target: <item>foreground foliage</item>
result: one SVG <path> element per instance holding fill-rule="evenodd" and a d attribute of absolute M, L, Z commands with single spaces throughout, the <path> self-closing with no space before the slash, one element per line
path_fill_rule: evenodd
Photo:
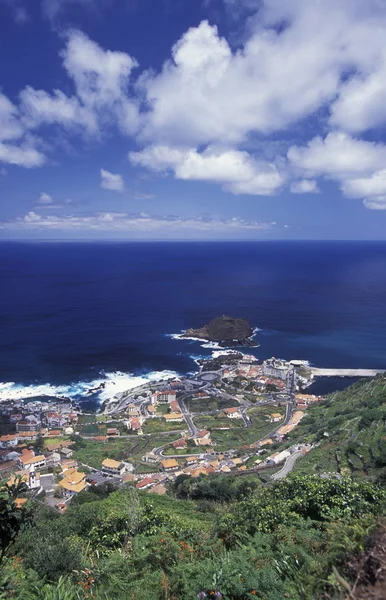
<path fill-rule="evenodd" d="M 324 589 L 328 589 L 331 597 L 339 597 L 340 584 L 332 569 L 340 565 L 347 552 L 358 552 L 363 541 L 376 526 L 376 515 L 384 511 L 385 491 L 377 485 L 345 479 L 340 481 L 333 476 L 326 479 L 315 476 L 296 476 L 266 488 L 228 479 L 231 493 L 228 501 L 213 501 L 213 490 L 223 493 L 223 478 L 202 478 L 194 485 L 200 492 L 200 502 L 138 494 L 133 487 L 114 492 L 107 487 L 101 494 L 86 493 L 62 516 L 41 504 L 36 504 L 34 511 L 35 526 L 21 533 L 2 570 L 2 598 L 60 600 L 90 598 L 108 600 L 115 598 L 167 600 L 209 598 L 228 600 L 244 600 L 255 598 L 274 600 L 289 598 L 299 600 L 318 598 Z"/>

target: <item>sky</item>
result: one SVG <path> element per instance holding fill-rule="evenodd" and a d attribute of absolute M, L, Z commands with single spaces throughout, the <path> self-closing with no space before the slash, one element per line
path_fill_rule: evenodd
<path fill-rule="evenodd" d="M 386 239 L 386 0 L 0 0 L 0 240 L 145 240 Z"/>

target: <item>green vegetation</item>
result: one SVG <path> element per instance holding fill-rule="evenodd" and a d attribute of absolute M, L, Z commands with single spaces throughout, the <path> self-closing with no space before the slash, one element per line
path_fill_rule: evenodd
<path fill-rule="evenodd" d="M 203 398 L 188 398 L 185 402 L 186 406 L 192 413 L 209 412 L 221 410 L 235 406 L 235 401 L 222 399 L 211 396 Z"/>
<path fill-rule="evenodd" d="M 117 460 L 128 460 L 135 463 L 139 462 L 144 453 L 152 451 L 152 449 L 172 442 L 180 437 L 178 433 L 161 436 L 141 436 L 135 435 L 127 437 L 122 437 L 110 438 L 105 441 L 88 440 L 80 439 L 80 445 L 75 447 L 74 458 L 80 462 L 95 468 L 100 468 L 102 463 L 105 458 L 111 458 Z"/>
<path fill-rule="evenodd" d="M 319 404 L 309 408 L 306 416 L 291 434 L 289 440 L 291 444 L 295 441 L 311 442 L 319 445 L 296 465 L 297 472 L 306 474 L 331 471 L 363 478 L 386 477 L 386 433 L 385 429 L 386 413 L 386 376 L 380 375 L 372 380 L 359 382 L 343 391 L 332 394 Z"/>
<path fill-rule="evenodd" d="M 4 598 L 58 600 L 86 599 L 111 600 L 118 598 L 137 600 L 194 600 L 214 597 L 218 600 L 246 600 L 256 598 L 263 600 L 309 600 L 323 597 L 344 599 L 347 589 L 340 583 L 350 578 L 343 561 L 361 548 L 364 541 L 377 525 L 377 516 L 384 508 L 386 493 L 379 486 L 364 482 L 356 482 L 349 478 L 340 481 L 334 477 L 323 479 L 318 476 L 296 476 L 267 488 L 252 478 L 201 477 L 196 480 L 178 477 L 169 494 L 195 500 L 160 497 L 137 492 L 132 486 L 115 492 L 110 486 L 80 494 L 62 517 L 39 503 L 34 506 L 35 527 L 22 530 L 12 550 L 12 557 L 7 555 L 0 577 L 0 587 Z"/>
<path fill-rule="evenodd" d="M 161 418 L 162 419 L 147 419 L 143 425 L 142 428 L 144 434 L 149 434 L 162 432 L 167 431 L 174 431 L 183 430 L 187 428 L 185 421 L 179 422 L 168 422 Z"/>
<path fill-rule="evenodd" d="M 269 417 L 272 412 L 279 412 L 284 415 L 284 411 L 282 407 L 262 406 L 264 407 L 253 407 L 249 409 L 247 414 L 252 418 L 252 427 L 246 428 L 242 419 L 230 419 L 226 417 L 205 417 L 195 418 L 195 422 L 198 427 L 206 428 L 211 430 L 211 437 L 216 443 L 216 450 L 220 451 L 224 451 L 231 448 L 236 449 L 249 445 L 259 440 L 272 431 L 273 426 L 269 421 Z M 220 429 L 225 427 L 229 429 Z"/>
<path fill-rule="evenodd" d="M 217 475 L 194 478 L 182 475 L 169 485 L 167 497 L 137 491 L 132 484 L 120 489 L 107 485 L 78 494 L 63 516 L 39 502 L 30 502 L 27 509 L 18 509 L 14 498 L 27 492 L 24 488 L 3 488 L 0 493 L 0 532 L 4 559 L 0 567 L 0 597 L 18 600 L 116 600 L 203 600 L 213 598 L 217 600 L 342 600 L 356 597 L 352 592 L 362 551 L 372 534 L 385 528 L 386 492 L 386 451 L 385 447 L 386 377 L 381 376 L 328 397 L 323 403 L 313 407 L 282 447 L 299 441 L 320 444 L 297 464 L 298 474 L 292 474 L 283 481 L 273 482 L 265 471 L 259 475 Z M 101 443 L 73 436 L 76 457 L 86 463 L 99 465 L 105 456 L 140 460 L 141 454 L 178 438 L 178 434 L 117 438 Z M 254 407 L 252 411 L 253 427 L 222 430 L 212 429 L 212 435 L 236 436 L 233 447 L 241 447 L 244 440 L 240 436 L 256 440 L 265 427 L 272 428 L 266 419 L 273 407 Z M 228 449 L 233 441 L 225 439 Z M 33 518 L 34 526 L 28 527 Z"/>

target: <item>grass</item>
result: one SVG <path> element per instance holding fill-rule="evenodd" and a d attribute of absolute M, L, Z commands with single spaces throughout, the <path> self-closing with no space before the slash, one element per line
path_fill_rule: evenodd
<path fill-rule="evenodd" d="M 83 414 L 78 416 L 78 425 L 82 425 L 91 424 L 95 423 L 97 419 L 96 414 Z"/>
<path fill-rule="evenodd" d="M 163 453 L 163 454 L 167 456 L 174 455 L 180 455 L 182 456 L 192 454 L 201 454 L 203 451 L 202 447 L 200 447 L 193 445 L 195 446 L 189 447 L 189 446 L 185 449 L 176 449 L 172 447 L 167 448 Z"/>
<path fill-rule="evenodd" d="M 68 436 L 60 436 L 62 437 L 48 438 L 44 438 L 44 445 L 47 450 L 49 450 L 54 446 L 59 443 L 62 443 L 70 439 L 69 438 Z"/>
<path fill-rule="evenodd" d="M 156 410 L 157 414 L 161 414 L 162 415 L 166 414 L 170 412 L 170 407 L 169 403 L 161 403 L 156 406 Z"/>
<path fill-rule="evenodd" d="M 385 432 L 386 410 L 386 376 L 378 375 L 375 379 L 363 380 L 344 390 L 330 395 L 322 402 L 309 408 L 306 416 L 289 436 L 287 444 L 301 441 L 319 444 L 308 455 L 296 463 L 295 470 L 300 474 L 317 473 L 327 471 L 339 472 L 343 474 L 350 474 L 356 477 L 366 477 L 371 478 L 377 474 L 386 473 L 386 437 Z"/>
<path fill-rule="evenodd" d="M 179 438 L 179 434 L 169 434 L 171 435 L 159 436 L 155 435 L 149 436 L 135 436 L 110 438 L 105 442 L 93 440 L 83 440 L 86 444 L 84 448 L 74 451 L 74 459 L 95 468 L 100 468 L 102 463 L 105 458 L 111 458 L 117 460 L 127 460 L 136 464 L 140 463 L 142 456 L 153 449 L 172 442 Z"/>
<path fill-rule="evenodd" d="M 229 429 L 237 429 L 244 426 L 244 421 L 241 419 L 229 419 L 228 417 L 212 416 L 201 416 L 194 418 L 194 422 L 198 428 L 203 429 L 210 429 L 210 430 L 226 428 Z"/>
<path fill-rule="evenodd" d="M 148 434 L 164 432 L 171 431 L 182 431 L 187 429 L 186 421 L 180 422 L 167 422 L 163 419 L 147 419 L 142 426 L 143 433 Z"/>
<path fill-rule="evenodd" d="M 213 396 L 206 398 L 188 398 L 185 402 L 186 406 L 192 413 L 209 412 L 220 410 L 231 407 L 236 406 L 234 401 L 220 399 Z"/>

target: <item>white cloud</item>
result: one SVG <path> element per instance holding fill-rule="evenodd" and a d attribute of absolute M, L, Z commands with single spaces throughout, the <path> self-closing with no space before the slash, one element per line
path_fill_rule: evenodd
<path fill-rule="evenodd" d="M 372 198 L 365 198 L 363 202 L 364 206 L 369 209 L 372 210 L 386 210 L 386 195 L 384 196 L 379 196 Z"/>
<path fill-rule="evenodd" d="M 362 198 L 368 196 L 382 196 L 386 195 L 386 167 L 374 173 L 368 177 L 349 179 L 343 182 L 342 186 L 342 190 L 346 196 L 353 198 Z"/>
<path fill-rule="evenodd" d="M 96 115 L 92 111 L 81 105 L 79 99 L 75 97 L 69 97 L 59 90 L 55 90 L 51 95 L 42 90 L 35 90 L 28 86 L 20 94 L 21 109 L 23 116 L 23 120 L 28 128 L 36 128 L 43 124 L 59 124 L 63 126 L 72 128 L 77 127 L 82 129 L 91 134 L 98 132 L 98 128 Z"/>
<path fill-rule="evenodd" d="M 313 175 L 324 175 L 331 178 L 342 179 L 353 175 L 370 173 L 381 168 L 386 162 L 386 149 L 385 145 L 353 138 L 343 132 L 331 132 L 324 140 L 319 136 L 312 139 L 307 146 L 292 146 L 288 151 L 287 156 L 290 163 L 293 167 L 301 172 Z"/>
<path fill-rule="evenodd" d="M 0 93 L 0 141 L 6 141 L 18 139 L 24 134 L 24 130 L 19 120 L 19 116 L 17 107 L 13 105 L 11 101 L 3 94 Z"/>
<path fill-rule="evenodd" d="M 100 172 L 102 180 L 100 184 L 102 188 L 119 192 L 123 192 L 125 188 L 123 177 L 119 174 L 114 174 L 102 168 Z"/>
<path fill-rule="evenodd" d="M 135 60 L 124 52 L 105 50 L 80 31 L 73 30 L 68 33 L 66 47 L 62 53 L 63 63 L 67 73 L 74 83 L 76 96 L 68 96 L 60 90 L 55 90 L 51 93 L 28 86 L 20 93 L 20 106 L 25 127 L 36 128 L 45 124 L 56 124 L 65 128 L 82 130 L 89 135 L 97 135 L 107 126 L 116 126 L 123 134 L 132 135 L 137 131 L 139 120 L 139 113 L 136 100 L 129 98 L 129 83 L 131 72 L 137 65 Z"/>
<path fill-rule="evenodd" d="M 383 37 L 386 25 L 386 10 L 377 9 L 377 0 L 350 0 L 314 2 L 307 0 L 271 0 L 259 3 L 261 7 L 243 47 L 233 53 L 226 39 L 220 37 L 216 27 L 211 26 L 205 21 L 185 33 L 172 49 L 172 60 L 165 64 L 160 74 L 150 74 L 142 80 L 143 88 L 151 105 L 143 132 L 143 138 L 178 144 L 239 143 L 253 132 L 269 133 L 280 130 L 314 112 L 327 103 L 333 102 L 342 88 L 342 78 L 351 70 L 353 75 L 367 68 L 384 50 Z"/>
<path fill-rule="evenodd" d="M 324 140 L 320 137 L 316 137 L 303 147 L 293 146 L 289 149 L 287 154 L 290 165 L 295 171 L 311 176 L 323 176 L 337 181 L 340 185 L 342 192 L 346 197 L 364 199 L 364 207 L 371 209 L 382 209 L 385 202 L 386 191 L 386 145 L 353 138 L 343 132 L 335 132 L 327 135 Z"/>
<path fill-rule="evenodd" d="M 207 148 L 204 152 L 200 153 L 193 149 L 184 149 L 165 146 L 150 146 L 139 152 L 129 152 L 129 160 L 135 165 L 145 167 L 157 171 L 172 171 L 177 179 L 216 182 L 222 185 L 225 190 L 237 194 L 272 195 L 284 184 L 285 179 L 275 165 L 262 161 L 256 161 L 246 152 L 234 150 L 224 150 L 212 147 Z"/>
<path fill-rule="evenodd" d="M 302 180 L 296 181 L 291 184 L 290 189 L 291 193 L 299 194 L 314 193 L 319 193 L 320 191 L 316 180 L 310 180 L 304 179 Z"/>
<path fill-rule="evenodd" d="M 105 212 L 88 215 L 69 215 L 61 216 L 55 215 L 43 216 L 34 211 L 31 211 L 23 217 L 7 222 L 0 222 L 0 229 L 5 230 L 60 230 L 67 231 L 71 230 L 125 232 L 150 232 L 162 230 L 166 232 L 182 232 L 186 231 L 211 232 L 263 231 L 271 229 L 275 225 L 256 221 L 248 221 L 237 217 L 229 219 L 190 217 L 182 217 L 174 215 L 164 216 L 152 216 L 146 213 L 134 214 L 125 213 Z"/>
<path fill-rule="evenodd" d="M 38 204 L 46 205 L 53 204 L 53 200 L 52 196 L 44 192 L 42 192 L 39 197 L 38 201 Z"/>
<path fill-rule="evenodd" d="M 33 147 L 29 147 L 26 143 L 20 146 L 16 146 L 11 144 L 7 144 L 0 142 L 0 162 L 26 167 L 26 168 L 39 167 L 45 163 L 46 159 L 44 155 Z"/>
<path fill-rule="evenodd" d="M 69 75 L 74 81 L 78 98 L 90 110 L 97 111 L 99 119 L 103 121 L 117 121 L 122 130 L 128 134 L 134 134 L 138 126 L 138 111 L 136 103 L 128 98 L 129 79 L 132 71 L 137 65 L 137 61 L 124 52 L 105 50 L 82 33 L 78 31 L 72 31 L 69 35 L 67 45 L 63 55 L 64 65 Z"/>

